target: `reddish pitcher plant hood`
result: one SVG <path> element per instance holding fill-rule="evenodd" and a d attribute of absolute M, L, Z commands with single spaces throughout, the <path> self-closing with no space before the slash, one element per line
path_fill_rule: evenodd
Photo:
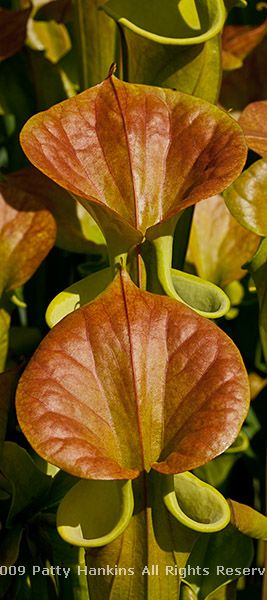
<path fill-rule="evenodd" d="M 170 219 L 186 207 L 223 190 L 239 175 L 245 162 L 247 150 L 241 128 L 229 115 L 201 99 L 176 91 L 143 85 L 128 84 L 111 75 L 102 83 L 31 118 L 24 127 L 21 136 L 22 147 L 32 163 L 44 173 L 79 199 L 100 225 L 108 242 L 114 244 L 114 233 L 116 237 L 116 252 L 127 249 L 141 241 L 149 229 Z"/>
<path fill-rule="evenodd" d="M 45 338 L 26 369 L 19 383 L 17 399 L 17 411 L 20 425 L 35 450 L 44 458 L 74 475 L 91 479 L 134 479 L 141 471 L 153 469 L 166 474 L 177 473 L 192 469 L 210 460 L 225 450 L 236 438 L 248 410 L 249 390 L 245 370 L 238 350 L 227 336 L 216 326 L 175 300 L 142 291 L 134 285 L 126 272 L 120 271 L 110 286 L 95 300 L 63 319 Z"/>

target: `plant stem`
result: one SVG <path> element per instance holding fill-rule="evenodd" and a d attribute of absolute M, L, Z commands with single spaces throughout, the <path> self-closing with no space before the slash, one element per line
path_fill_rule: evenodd
<path fill-rule="evenodd" d="M 80 91 L 84 90 L 99 83 L 107 76 L 110 65 L 115 61 L 116 45 L 116 34 L 115 23 L 101 10 L 99 10 L 106 0 L 74 0 L 74 15 L 76 30 L 76 35 L 80 77 Z"/>
<path fill-rule="evenodd" d="M 173 268 L 183 271 L 190 234 L 194 210 L 194 206 L 190 207 L 186 208 L 184 212 L 178 221 L 175 231 L 174 237 L 173 248 Z"/>

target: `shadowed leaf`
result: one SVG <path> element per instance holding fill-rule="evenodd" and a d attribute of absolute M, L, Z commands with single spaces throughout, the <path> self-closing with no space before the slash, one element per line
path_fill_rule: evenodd
<path fill-rule="evenodd" d="M 11 566 L 15 564 L 18 558 L 19 554 L 21 539 L 23 534 L 23 530 L 22 526 L 19 526 L 2 532 L 1 540 L 1 544 L 0 555 L 1 565 Z"/>
<path fill-rule="evenodd" d="M 12 499 L 7 520 L 8 527 L 16 520 L 22 518 L 24 523 L 24 517 L 26 513 L 30 516 L 39 511 L 41 506 L 43 506 L 45 498 L 49 491 L 52 482 L 52 478 L 39 470 L 25 449 L 12 442 L 5 442 L 3 449 L 3 453 L 0 465 L 1 472 L 11 485 L 12 491 Z"/>
<path fill-rule="evenodd" d="M 227 70 L 236 69 L 242 66 L 244 59 L 259 45 L 266 35 L 267 31 L 267 21 L 256 27 L 240 25 L 229 25 L 224 28 L 222 38 L 222 48 L 223 68 Z"/>
<path fill-rule="evenodd" d="M 198 600 L 208 600 L 210 594 L 221 586 L 240 577 L 242 569 L 250 566 L 253 556 L 253 545 L 251 540 L 229 525 L 223 531 L 213 534 L 203 536 L 197 541 L 189 558 L 187 567 L 192 566 L 186 577 L 186 581 L 198 592 L 197 596 Z M 209 576 L 205 575 L 204 567 L 209 570 Z M 234 569 L 238 569 L 237 574 Z"/>
<path fill-rule="evenodd" d="M 16 385 L 20 374 L 20 368 L 15 368 L 6 371 L 0 374 L 0 455 L 1 457 L 3 445 L 5 438 L 9 409 L 12 401 L 14 400 L 15 394 Z"/>
<path fill-rule="evenodd" d="M 237 111 L 241 111 L 251 102 L 262 100 L 266 100 L 267 90 L 266 76 L 267 44 L 267 40 L 266 37 L 260 43 L 244 60 L 243 66 L 233 71 L 225 72 L 223 76 L 220 97 L 220 102 L 225 108 Z"/>
<path fill-rule="evenodd" d="M 34 16 L 35 20 L 48 21 L 53 20 L 57 22 L 62 22 L 66 21 L 71 20 L 72 16 L 72 4 L 71 0 L 52 0 L 47 2 L 43 5 L 38 6 Z"/>
<path fill-rule="evenodd" d="M 225 481 L 234 465 L 240 456 L 238 453 L 229 455 L 225 453 L 211 461 L 195 470 L 194 473 L 199 477 L 214 487 L 220 487 Z"/>
<path fill-rule="evenodd" d="M 169 219 L 187 206 L 224 189 L 240 174 L 246 155 L 246 148 L 240 128 L 228 115 L 202 100 L 170 90 L 124 83 L 111 75 L 102 83 L 31 118 L 22 130 L 21 139 L 23 149 L 33 164 L 60 185 L 81 199 L 82 203 L 101 225 L 108 242 L 116 240 L 116 250 L 123 241 L 124 249 L 140 242 L 147 229 Z"/>
<path fill-rule="evenodd" d="M 246 272 L 242 267 L 253 255 L 256 250 L 259 243 L 259 237 L 239 225 L 228 210 L 222 197 L 218 195 L 210 198 L 198 204 L 195 208 L 189 243 L 187 256 L 187 260 L 194 265 L 199 276 L 218 285 L 223 288 L 233 281 L 238 280 L 245 276 Z"/>
<path fill-rule="evenodd" d="M 53 246 L 55 239 L 55 223 L 53 218 L 49 211 L 45 208 L 30 195 L 7 184 L 2 183 L 0 187 L 0 250 L 2 263 L 0 273 L 0 295 L 5 291 L 13 290 L 26 282 L 32 275 Z"/>
<path fill-rule="evenodd" d="M 17 411 L 20 425 L 36 451 L 44 458 L 76 476 L 101 479 L 134 479 L 139 472 L 153 468 L 163 473 L 174 473 L 189 470 L 212 459 L 228 447 L 236 438 L 248 408 L 249 388 L 243 364 L 238 351 L 227 336 L 214 325 L 175 300 L 140 291 L 125 272 L 120 272 L 107 290 L 94 301 L 64 318 L 45 338 L 26 369 L 19 383 L 17 399 Z"/>
<path fill-rule="evenodd" d="M 78 202 L 73 199 L 69 193 L 57 185 L 35 168 L 27 168 L 8 175 L 7 180 L 9 184 L 16 187 L 20 190 L 30 194 L 35 197 L 37 201 L 41 202 L 53 215 L 57 225 L 57 232 L 56 245 L 60 248 L 74 252 L 93 254 L 105 251 L 105 240 L 99 228 L 88 212 Z"/>
<path fill-rule="evenodd" d="M 27 8 L 24 10 L 19 10 L 11 11 L 0 7 L 0 61 L 6 59 L 15 54 L 23 47 L 26 36 L 27 23 L 31 12 L 31 8 Z"/>
<path fill-rule="evenodd" d="M 250 104 L 245 108 L 240 117 L 239 122 L 244 132 L 248 146 L 257 153 L 262 156 L 267 154 L 267 101 L 258 101 Z"/>

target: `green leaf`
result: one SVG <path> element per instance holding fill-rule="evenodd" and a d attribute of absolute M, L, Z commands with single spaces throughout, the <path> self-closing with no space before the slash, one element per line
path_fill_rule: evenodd
<path fill-rule="evenodd" d="M 184 582 L 182 582 L 181 587 L 180 596 L 180 600 L 198 600 L 197 595 L 192 588 L 191 588 Z"/>
<path fill-rule="evenodd" d="M 50 462 L 77 476 L 90 479 L 131 479 L 137 477 L 140 471 L 154 469 L 167 474 L 189 470 L 211 459 L 226 449 L 236 438 L 248 409 L 249 387 L 242 360 L 238 351 L 229 338 L 216 326 L 173 299 L 144 292 L 134 285 L 125 271 L 120 271 L 112 283 L 96 300 L 73 312 L 55 326 L 42 342 L 19 382 L 17 398 L 17 413 L 21 427 L 37 453 Z"/>
<path fill-rule="evenodd" d="M 230 472 L 236 462 L 240 456 L 237 453 L 231 454 L 224 453 L 224 454 L 218 457 L 206 464 L 194 470 L 194 473 L 200 478 L 208 483 L 214 487 L 221 487 L 224 483 L 229 475 Z"/>
<path fill-rule="evenodd" d="M 225 584 L 213 592 L 212 592 L 206 596 L 205 600 L 236 600 L 236 582 L 229 582 L 231 583 Z M 181 588 L 180 600 L 198 600 L 198 596 L 191 587 L 190 587 L 183 581 Z"/>
<path fill-rule="evenodd" d="M 230 512 L 225 499 L 215 488 L 202 481 L 191 473 L 184 473 L 165 479 L 165 486 L 164 503 L 173 516 L 184 525 L 196 531 L 208 533 L 219 531 L 227 526 L 230 520 Z"/>
<path fill-rule="evenodd" d="M 43 51 L 46 58 L 55 65 L 64 55 L 70 51 L 71 47 L 71 41 L 66 27 L 61 23 L 57 23 L 54 21 L 46 22 L 34 21 L 32 18 L 29 23 L 27 34 L 27 45 L 31 48 L 38 51 Z"/>
<path fill-rule="evenodd" d="M 220 192 L 234 180 L 242 169 L 247 153 L 241 130 L 231 117 L 205 101 L 181 93 L 150 86 L 143 86 L 124 83 L 111 75 L 100 84 L 43 112 L 32 117 L 24 127 L 21 136 L 21 144 L 30 161 L 43 172 L 78 198 L 100 226 L 105 236 L 112 257 L 120 255 L 141 242 L 148 229 L 171 219 L 187 206 L 194 204 L 205 196 Z"/>
<path fill-rule="evenodd" d="M 42 338 L 42 334 L 39 329 L 34 327 L 20 326 L 15 326 L 10 329 L 9 349 L 10 353 L 13 359 L 15 358 L 21 361 L 22 357 L 30 357 L 36 349 L 40 342 Z"/>
<path fill-rule="evenodd" d="M 34 89 L 35 107 L 33 112 L 40 110 L 44 110 L 61 101 L 76 94 L 78 89 L 76 79 L 69 67 L 72 57 L 69 53 L 65 56 L 57 63 L 52 63 L 45 57 L 43 52 L 38 51 L 28 48 L 27 51 L 31 65 L 32 78 L 34 81 Z M 34 192 L 41 190 L 35 188 Z"/>
<path fill-rule="evenodd" d="M 59 470 L 52 479 L 51 487 L 49 493 L 46 504 L 46 508 L 51 508 L 52 506 L 56 506 L 78 481 L 78 479 L 68 474 L 63 471 Z"/>
<path fill-rule="evenodd" d="M 241 453 L 239 452 L 244 452 L 248 449 L 249 445 L 249 440 L 246 434 L 242 429 L 236 439 L 233 443 L 226 451 L 226 453 L 230 454 Z"/>
<path fill-rule="evenodd" d="M 210 462 L 194 470 L 194 472 L 198 477 L 212 486 L 218 488 L 222 487 L 234 465 L 243 453 L 247 451 L 249 447 L 249 439 L 247 434 L 243 429 L 248 429 L 246 420 L 246 423 L 233 443 L 222 455 L 217 457 Z"/>
<path fill-rule="evenodd" d="M 20 546 L 23 533 L 23 528 L 20 526 L 13 526 L 12 529 L 3 531 L 1 536 L 1 540 L 0 557 L 1 565 L 9 566 L 15 564 L 18 558 L 19 554 Z"/>
<path fill-rule="evenodd" d="M 131 481 L 91 481 L 81 480 L 70 490 L 60 503 L 57 514 L 57 529 L 62 538 L 69 543 L 80 546 L 87 547 L 101 547 L 111 542 L 124 532 L 130 521 L 133 511 L 133 500 L 132 485 Z"/>
<path fill-rule="evenodd" d="M 205 600 L 211 593 L 227 583 L 236 579 L 242 575 L 242 569 L 250 566 L 253 555 L 253 545 L 251 540 L 229 525 L 222 531 L 214 534 L 202 535 L 196 543 L 190 556 L 187 565 L 188 572 L 186 580 L 198 594 L 198 600 Z M 204 568 L 208 569 L 208 574 L 204 572 Z"/>
<path fill-rule="evenodd" d="M 43 504 L 51 484 L 51 478 L 39 470 L 25 450 L 13 442 L 5 442 L 3 449 L 2 458 L 0 468 L 2 473 L 12 486 L 12 500 L 8 515 L 7 522 L 8 527 L 28 516 L 28 518 L 38 511 Z"/>

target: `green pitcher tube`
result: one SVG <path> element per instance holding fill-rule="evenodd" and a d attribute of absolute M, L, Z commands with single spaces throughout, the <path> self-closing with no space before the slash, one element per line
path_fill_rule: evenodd
<path fill-rule="evenodd" d="M 220 35 L 227 16 L 227 10 L 223 0 L 208 0 L 204 2 L 196 0 L 167 0 L 163 3 L 159 0 L 137 0 L 133 3 L 128 0 L 109 0 L 103 7 L 104 11 L 117 22 L 121 35 L 123 55 L 123 77 L 130 82 L 149 84 L 172 88 L 203 98 L 213 103 L 217 102 L 221 78 Z"/>

